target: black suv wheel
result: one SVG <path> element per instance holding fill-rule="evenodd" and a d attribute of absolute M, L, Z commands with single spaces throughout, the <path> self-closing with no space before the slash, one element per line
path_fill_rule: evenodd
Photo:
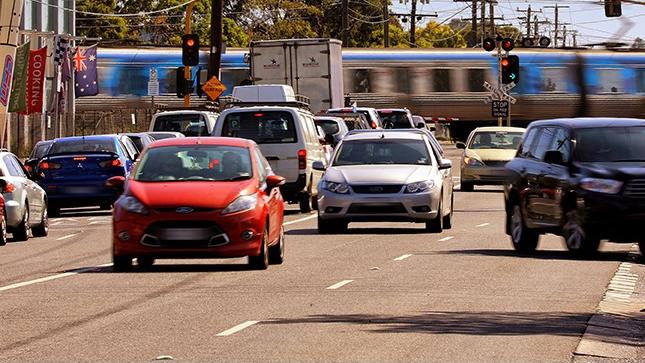
<path fill-rule="evenodd" d="M 569 251 L 577 255 L 589 255 L 597 252 L 600 242 L 600 238 L 584 223 L 584 218 L 578 210 L 574 209 L 567 212 L 565 225 L 563 227 L 563 236 L 565 240 L 566 246 Z"/>
<path fill-rule="evenodd" d="M 511 239 L 514 249 L 521 252 L 533 252 L 537 247 L 539 239 L 539 233 L 536 232 L 526 227 L 523 218 L 520 205 L 516 204 L 512 207 L 511 224 Z"/>

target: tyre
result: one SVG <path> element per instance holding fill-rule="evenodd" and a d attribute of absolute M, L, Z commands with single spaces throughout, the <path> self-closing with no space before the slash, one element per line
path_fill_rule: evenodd
<path fill-rule="evenodd" d="M 638 242 L 639 247 L 641 255 L 641 256 L 645 257 L 645 240 L 642 240 Z"/>
<path fill-rule="evenodd" d="M 41 220 L 41 222 L 31 230 L 34 237 L 44 237 L 48 235 L 49 227 L 48 215 L 48 211 L 46 205 L 45 206 L 42 213 Z"/>
<path fill-rule="evenodd" d="M 49 205 L 48 208 L 48 215 L 51 217 L 59 217 L 60 215 L 60 208 L 56 206 Z"/>
<path fill-rule="evenodd" d="M 132 257 L 128 256 L 121 256 L 113 255 L 113 272 L 123 272 L 130 271 L 132 268 Z"/>
<path fill-rule="evenodd" d="M 101 210 L 111 210 L 112 208 L 112 204 L 110 203 L 102 203 L 104 204 L 100 204 L 100 206 L 99 206 Z"/>
<path fill-rule="evenodd" d="M 284 231 L 284 227 L 281 227 L 279 238 L 277 243 L 269 248 L 269 264 L 282 264 L 284 261 L 284 256 L 285 244 L 284 237 L 285 239 Z"/>
<path fill-rule="evenodd" d="M 312 196 L 311 199 L 311 205 L 313 210 L 318 210 L 318 205 L 317 196 Z"/>
<path fill-rule="evenodd" d="M 311 212 L 312 208 L 311 197 L 307 194 L 301 194 L 299 198 L 299 204 L 300 212 L 303 213 L 307 213 Z"/>
<path fill-rule="evenodd" d="M 539 239 L 539 233 L 526 227 L 521 210 L 521 208 L 518 204 L 513 205 L 511 220 L 511 239 L 514 249 L 517 251 L 526 253 L 534 251 L 537 247 Z"/>
<path fill-rule="evenodd" d="M 451 198 L 451 206 L 450 213 L 447 215 L 443 217 L 443 228 L 446 229 L 451 229 L 452 227 L 452 220 L 454 204 L 454 195 L 452 195 Z"/>
<path fill-rule="evenodd" d="M 268 248 L 268 232 L 265 228 L 262 238 L 260 252 L 259 256 L 248 256 L 248 263 L 250 268 L 256 270 L 263 270 L 267 269 L 269 265 Z"/>
<path fill-rule="evenodd" d="M 2 246 L 6 245 L 7 241 L 7 228 L 5 215 L 3 212 L 0 218 L 0 246 Z"/>
<path fill-rule="evenodd" d="M 471 182 L 467 182 L 461 181 L 460 184 L 461 184 L 460 189 L 461 191 L 468 192 L 472 192 L 474 189 L 474 184 Z"/>
<path fill-rule="evenodd" d="M 442 209 L 442 205 L 441 200 L 438 207 L 438 210 L 437 215 L 435 218 L 430 221 L 426 222 L 426 231 L 433 233 L 441 233 L 443 230 L 443 223 L 444 217 L 441 215 L 443 214 Z"/>
<path fill-rule="evenodd" d="M 16 241 L 27 241 L 29 237 L 31 230 L 29 223 L 29 209 L 28 203 L 22 220 L 13 232 L 13 236 Z"/>
<path fill-rule="evenodd" d="M 567 249 L 572 253 L 579 256 L 582 256 L 594 254 L 598 250 L 600 243 L 600 239 L 586 223 L 585 225 L 584 218 L 576 208 L 567 212 L 564 226 L 562 232 Z"/>
<path fill-rule="evenodd" d="M 318 234 L 328 234 L 341 233 L 346 231 L 348 226 L 348 222 L 341 220 L 324 220 L 318 217 Z"/>
<path fill-rule="evenodd" d="M 142 269 L 150 269 L 153 265 L 155 263 L 155 259 L 147 256 L 137 257 L 137 265 Z"/>

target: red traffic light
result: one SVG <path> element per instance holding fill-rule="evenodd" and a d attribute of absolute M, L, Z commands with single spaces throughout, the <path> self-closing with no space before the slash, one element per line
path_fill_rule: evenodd
<path fill-rule="evenodd" d="M 194 39 L 190 38 L 186 40 L 186 46 L 191 47 L 192 47 L 196 44 L 195 43 Z"/>
<path fill-rule="evenodd" d="M 514 42 L 513 40 L 509 38 L 506 38 L 501 41 L 501 45 L 502 49 L 506 51 L 511 51 L 513 48 L 514 50 Z"/>
<path fill-rule="evenodd" d="M 485 50 L 489 52 L 494 50 L 496 47 L 496 43 L 494 39 L 490 38 L 485 38 L 482 45 L 484 49 Z"/>
<path fill-rule="evenodd" d="M 501 61 L 501 66 L 504 67 L 508 67 L 510 63 L 509 62 L 508 58 L 502 58 Z"/>
<path fill-rule="evenodd" d="M 195 66 L 199 64 L 199 46 L 200 44 L 198 35 L 194 34 L 184 34 L 182 37 L 182 64 L 186 66 Z"/>

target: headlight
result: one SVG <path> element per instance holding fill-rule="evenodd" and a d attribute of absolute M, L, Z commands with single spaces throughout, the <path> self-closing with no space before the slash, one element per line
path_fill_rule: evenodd
<path fill-rule="evenodd" d="M 243 211 L 250 210 L 255 208 L 257 203 L 257 194 L 252 194 L 254 195 L 241 196 L 236 199 L 227 206 L 221 213 L 224 214 L 228 214 Z"/>
<path fill-rule="evenodd" d="M 434 183 L 431 181 L 422 181 L 424 182 L 419 182 L 413 183 L 406 185 L 404 193 L 418 193 L 425 192 L 430 190 L 434 187 Z"/>
<path fill-rule="evenodd" d="M 136 198 L 132 196 L 125 196 L 121 198 L 118 203 L 121 207 L 127 211 L 132 213 L 143 214 L 148 214 L 148 211 L 142 203 Z"/>
<path fill-rule="evenodd" d="M 342 194 L 348 194 L 349 192 L 349 187 L 348 185 L 343 183 L 327 182 L 323 182 L 323 189 L 327 190 L 333 193 Z"/>
<path fill-rule="evenodd" d="M 624 182 L 609 179 L 589 178 L 583 178 L 580 184 L 581 188 L 590 191 L 609 194 L 617 194 L 620 190 Z"/>
<path fill-rule="evenodd" d="M 466 164 L 470 166 L 485 166 L 485 164 L 481 161 L 473 157 L 469 157 L 465 156 L 463 160 L 464 164 Z"/>

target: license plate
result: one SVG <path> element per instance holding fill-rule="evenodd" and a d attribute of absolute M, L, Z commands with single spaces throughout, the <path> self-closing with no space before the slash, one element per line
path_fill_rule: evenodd
<path fill-rule="evenodd" d="M 160 236 L 163 240 L 175 241 L 188 240 L 203 240 L 208 238 L 209 236 L 208 230 L 201 228 L 174 228 L 170 229 L 166 229 L 161 231 Z"/>
<path fill-rule="evenodd" d="M 74 186 L 76 187 L 68 187 L 66 188 L 66 192 L 72 194 L 91 194 L 96 193 L 96 188 L 92 187 Z"/>

